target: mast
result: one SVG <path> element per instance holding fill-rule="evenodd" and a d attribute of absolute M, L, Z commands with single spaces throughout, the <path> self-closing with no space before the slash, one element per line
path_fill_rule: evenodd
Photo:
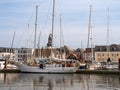
<path fill-rule="evenodd" d="M 87 48 L 89 48 L 90 42 L 89 43 L 91 29 L 91 17 L 92 5 L 90 5 L 90 10 L 89 15 L 89 19 L 88 32 L 88 37 Z"/>
<path fill-rule="evenodd" d="M 90 44 L 91 41 L 91 61 L 95 60 L 94 59 L 94 53 L 93 48 L 93 44 L 92 31 L 91 18 L 91 16 L 92 12 L 91 14 L 92 9 L 92 5 L 90 5 L 89 20 L 88 31 L 88 39 L 87 48 L 89 48 Z"/>
<path fill-rule="evenodd" d="M 110 23 L 109 18 L 110 20 L 109 13 L 109 9 L 108 7 L 108 11 L 107 22 L 107 54 L 108 58 L 106 59 L 109 59 L 108 61 L 110 61 L 110 59 L 109 50 L 110 52 L 109 40 L 109 21 Z"/>
<path fill-rule="evenodd" d="M 37 24 L 38 20 L 37 22 L 38 16 L 38 5 L 36 5 L 36 12 L 35 25 L 35 30 L 34 43 L 34 50 L 36 47 L 36 38 L 37 28 Z"/>
<path fill-rule="evenodd" d="M 92 32 L 92 28 L 91 30 L 90 36 L 91 44 L 91 55 L 92 53 L 91 58 L 92 62 L 94 59 L 94 54 L 93 45 L 93 41 Z"/>
<path fill-rule="evenodd" d="M 38 49 L 39 49 L 38 52 L 41 58 L 40 39 L 41 39 L 41 32 L 39 33 L 39 37 L 38 37 L 38 44 L 37 44 Z M 40 50 L 40 51 L 39 50 Z"/>
<path fill-rule="evenodd" d="M 11 55 L 14 42 L 15 37 L 15 33 L 14 31 L 12 42 L 10 50 L 10 55 L 9 59 L 10 59 Z"/>
<path fill-rule="evenodd" d="M 37 47 L 38 47 L 39 50 L 40 48 L 40 43 L 41 35 L 41 31 L 39 34 Z"/>
<path fill-rule="evenodd" d="M 53 0 L 53 4 L 52 13 L 52 30 L 51 34 L 52 32 L 51 36 L 52 34 L 51 40 L 52 38 L 51 43 L 51 56 L 50 60 L 54 57 L 53 54 L 53 49 L 52 51 L 53 46 L 53 42 L 54 32 L 54 19 L 55 7 L 55 0 Z"/>
<path fill-rule="evenodd" d="M 109 9 L 108 7 L 108 11 L 107 22 L 107 47 L 109 47 Z M 109 52 L 109 48 L 107 48 L 108 53 Z M 108 56 L 109 56 L 109 55 L 108 54 Z"/>
<path fill-rule="evenodd" d="M 53 45 L 53 41 L 54 29 L 54 21 L 55 9 L 55 0 L 53 0 L 53 4 L 52 17 L 52 47 Z"/>
<path fill-rule="evenodd" d="M 81 39 L 81 48 L 83 48 L 83 44 Z"/>
<path fill-rule="evenodd" d="M 62 18 L 60 13 L 60 58 L 64 58 L 62 56 L 62 47 L 61 49 L 62 45 L 64 45 L 63 34 L 62 22 Z M 63 50 L 63 52 L 64 52 L 64 51 Z"/>
<path fill-rule="evenodd" d="M 62 52 L 61 48 L 62 44 L 62 34 L 61 36 L 62 32 L 61 29 L 62 31 L 62 25 L 61 16 L 60 14 L 60 60 L 62 57 Z"/>
<path fill-rule="evenodd" d="M 109 9 L 108 7 L 108 11 L 107 24 L 107 45 L 109 45 Z"/>
<path fill-rule="evenodd" d="M 10 61 L 12 50 L 14 42 L 15 34 L 15 33 L 14 31 L 12 42 L 10 50 L 10 56 L 5 58 L 5 64 L 4 69 L 7 69 L 7 62 L 9 60 Z M 8 60 L 7 60 L 7 59 L 8 59 Z"/>
<path fill-rule="evenodd" d="M 62 31 L 62 26 L 61 15 L 60 16 L 60 48 L 62 45 L 62 32 L 61 29 Z"/>

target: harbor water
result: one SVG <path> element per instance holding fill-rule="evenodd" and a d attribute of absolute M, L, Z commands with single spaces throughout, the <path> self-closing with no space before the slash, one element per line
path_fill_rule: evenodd
<path fill-rule="evenodd" d="M 0 73 L 0 90 L 120 90 L 120 75 L 111 75 L 105 74 L 107 75 L 101 74 L 39 74 L 23 73 Z"/>

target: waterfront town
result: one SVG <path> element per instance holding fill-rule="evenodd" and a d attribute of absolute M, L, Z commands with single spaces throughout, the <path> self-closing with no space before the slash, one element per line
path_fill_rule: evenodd
<path fill-rule="evenodd" d="M 0 3 L 0 50 L 0 90 L 120 90 L 120 34 L 119 36 L 120 30 L 120 0 L 1 0 Z"/>
<path fill-rule="evenodd" d="M 17 67 L 23 72 L 31 72 L 50 73 L 71 73 L 76 72 L 77 69 L 81 69 L 98 70 L 119 70 L 120 64 L 120 45 L 118 44 L 109 44 L 109 32 L 110 28 L 109 15 L 109 10 L 108 8 L 107 23 L 107 44 L 105 45 L 96 45 L 93 47 L 92 25 L 91 17 L 92 5 L 90 5 L 89 15 L 88 32 L 88 39 L 87 48 L 79 48 L 73 49 L 68 45 L 64 45 L 63 41 L 62 43 L 63 37 L 62 25 L 61 16 L 60 19 L 60 48 L 58 48 L 54 47 L 55 35 L 54 31 L 55 25 L 55 4 L 55 0 L 53 0 L 52 6 L 53 4 L 52 11 L 52 17 L 51 22 L 52 20 L 51 27 L 52 27 L 49 36 L 47 45 L 44 46 L 46 47 L 40 47 L 40 35 L 39 38 L 38 43 L 38 47 L 36 48 L 38 26 L 38 5 L 36 5 L 35 12 L 36 12 L 35 19 L 34 42 L 34 48 L 28 48 L 24 47 L 20 48 L 13 48 L 14 39 L 15 37 L 15 32 L 14 34 L 12 42 L 11 48 L 7 47 L 0 47 L 0 68 L 2 69 L 13 68 L 12 64 L 13 65 L 15 65 L 14 68 L 18 68 Z M 91 43 L 91 48 L 90 45 L 90 41 Z M 29 24 L 28 27 L 29 29 Z"/>
<path fill-rule="evenodd" d="M 115 68 L 115 66 L 112 68 L 111 66 L 111 70 L 112 69 L 118 69 L 118 66 L 120 55 L 120 45 L 114 44 L 109 45 L 111 46 L 96 46 L 93 48 L 88 48 L 84 49 L 82 48 L 78 48 L 75 50 L 68 46 L 66 46 L 59 48 L 53 48 L 53 52 L 55 57 L 58 58 L 60 58 L 60 54 L 61 52 L 65 54 L 65 58 L 68 59 L 73 59 L 78 60 L 82 63 L 88 64 L 92 64 L 92 62 L 97 62 L 96 64 L 97 66 L 97 63 L 104 64 L 102 65 L 109 63 L 109 62 L 114 64 L 117 65 Z M 39 58 L 50 58 L 51 49 L 47 48 L 35 49 L 35 50 L 31 48 L 12 48 L 4 47 L 0 47 L 0 59 L 1 61 L 4 60 L 12 62 L 16 62 L 21 61 L 28 62 L 29 59 L 30 61 L 30 57 L 31 59 L 34 54 L 34 57 Z M 79 69 L 87 69 L 86 67 L 82 67 Z M 109 47 L 109 51 L 107 50 Z M 1 63 L 0 66 L 1 68 Z M 109 60 L 108 58 L 109 56 Z M 98 69 L 100 69 L 99 67 Z"/>

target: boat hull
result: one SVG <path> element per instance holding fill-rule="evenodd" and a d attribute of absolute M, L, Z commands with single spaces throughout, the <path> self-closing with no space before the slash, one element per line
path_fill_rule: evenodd
<path fill-rule="evenodd" d="M 44 67 L 42 70 L 40 67 L 36 66 L 31 66 L 20 63 L 18 63 L 18 68 L 19 68 L 21 72 L 32 73 L 75 73 L 77 71 L 77 67 L 53 67 L 55 66 Z"/>

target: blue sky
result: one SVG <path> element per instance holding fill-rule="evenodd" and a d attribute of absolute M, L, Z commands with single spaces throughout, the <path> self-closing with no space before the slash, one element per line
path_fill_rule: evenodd
<path fill-rule="evenodd" d="M 110 45 L 114 43 L 119 44 L 120 42 L 120 34 L 119 36 L 120 30 L 119 31 L 120 25 L 120 5 L 120 0 L 56 0 L 55 17 L 55 30 L 54 45 L 58 47 L 59 47 L 59 27 L 60 29 L 59 22 L 59 16 L 61 13 L 62 17 L 62 25 L 64 37 L 64 44 L 65 44 L 73 48 L 76 48 L 81 47 L 81 41 L 82 43 L 82 47 L 84 47 L 85 48 L 87 44 L 88 26 L 89 8 L 91 4 L 92 6 L 92 25 L 93 41 L 94 45 L 104 45 L 106 44 L 107 32 L 107 10 L 109 7 L 110 13 L 110 39 L 109 37 Z M 47 41 L 48 35 L 51 31 L 51 14 L 52 0 L 1 0 L 0 3 L 0 43 L 0 47 L 10 47 L 12 42 L 12 37 L 15 30 L 16 34 L 14 42 L 14 47 L 31 47 L 33 46 L 33 42 L 35 17 L 35 6 L 37 5 L 39 6 L 38 27 L 37 35 L 41 30 L 41 46 L 42 46 L 46 45 Z M 29 27 L 28 29 L 28 25 L 29 23 Z"/>

